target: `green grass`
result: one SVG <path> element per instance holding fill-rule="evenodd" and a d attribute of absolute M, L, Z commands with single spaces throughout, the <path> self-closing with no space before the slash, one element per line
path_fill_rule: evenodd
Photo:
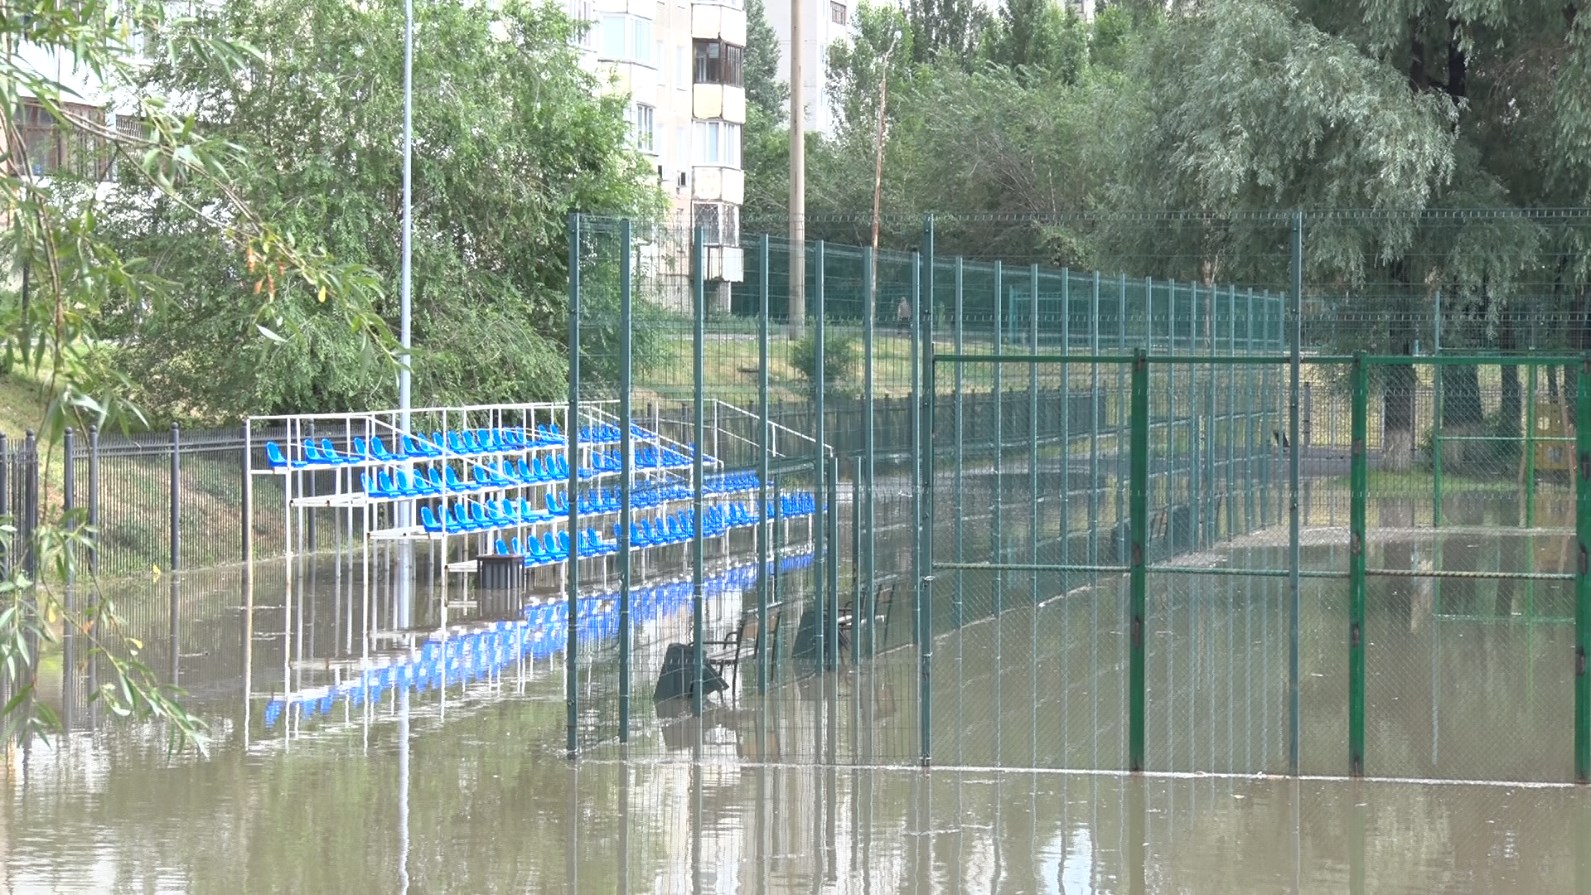
<path fill-rule="evenodd" d="M 39 428 L 43 420 L 46 403 L 44 390 L 38 380 L 23 374 L 14 372 L 0 378 L 0 431 L 9 439 L 20 439 L 27 430 Z"/>
<path fill-rule="evenodd" d="M 1430 495 L 1434 487 L 1434 475 L 1428 470 L 1397 471 L 1379 470 L 1369 470 L 1367 476 L 1368 491 L 1371 496 Z M 1478 478 L 1448 473 L 1443 475 L 1442 484 L 1444 493 L 1469 492 L 1512 493 L 1521 491 L 1523 486 L 1514 476 Z M 1349 476 L 1342 476 L 1334 479 L 1345 487 L 1349 484 Z"/>
<path fill-rule="evenodd" d="M 703 359 L 707 395 L 747 405 L 757 397 L 761 354 L 756 331 L 713 331 L 708 334 Z M 662 355 L 649 374 L 637 377 L 639 397 L 677 397 L 693 391 L 693 339 L 689 333 L 666 338 L 660 347 Z M 912 341 L 891 327 L 877 327 L 874 339 L 874 394 L 879 398 L 903 398 L 911 393 Z M 791 362 L 794 340 L 782 326 L 770 335 L 768 374 L 771 400 L 805 400 L 809 386 Z M 963 391 L 990 391 L 994 387 L 997 364 L 969 363 L 958 367 Z M 831 391 L 858 394 L 862 389 L 861 327 L 831 326 L 829 332 L 855 336 L 859 354 L 854 377 L 831 386 Z M 1010 364 L 1000 367 L 1003 389 L 1016 392 L 1026 388 L 1030 374 L 1028 365 Z M 1079 363 L 1066 365 L 1066 375 L 1075 390 L 1091 387 L 1091 366 Z M 947 395 L 955 392 L 957 367 L 946 364 L 937 367 L 936 392 Z M 1060 384 L 1061 364 L 1038 364 L 1040 388 L 1053 389 Z M 993 353 L 992 343 L 985 339 L 968 339 L 963 343 L 966 353 Z M 1116 370 L 1106 365 L 1099 367 L 1100 380 L 1110 387 L 1116 380 Z M 942 335 L 935 339 L 936 350 L 942 354 L 954 351 L 954 341 Z M 1026 348 L 1007 345 L 1007 354 L 1025 354 Z"/>

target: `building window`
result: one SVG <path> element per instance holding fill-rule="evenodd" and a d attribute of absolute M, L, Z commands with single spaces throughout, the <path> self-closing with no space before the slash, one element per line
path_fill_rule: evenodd
<path fill-rule="evenodd" d="M 694 163 L 698 165 L 739 168 L 741 164 L 741 125 L 719 120 L 693 121 L 693 141 L 695 145 Z"/>
<path fill-rule="evenodd" d="M 656 152 L 655 108 L 649 104 L 636 103 L 630 108 L 629 121 L 632 127 L 633 145 L 641 152 L 652 154 Z"/>
<path fill-rule="evenodd" d="M 34 176 L 70 175 L 96 181 L 105 180 L 110 176 L 111 148 L 102 132 L 106 121 L 105 111 L 98 107 L 62 102 L 59 110 L 69 121 L 75 119 L 77 124 L 59 122 L 44 106 L 34 100 L 23 99 L 20 134 L 26 156 L 27 169 Z"/>
<path fill-rule="evenodd" d="M 738 206 L 722 203 L 702 202 L 693 204 L 694 226 L 702 232 L 704 244 L 712 246 L 738 246 Z"/>
<path fill-rule="evenodd" d="M 652 57 L 654 47 L 651 20 L 622 14 L 604 14 L 600 20 L 601 39 L 599 55 L 602 60 L 633 63 L 652 67 L 655 63 Z"/>
<path fill-rule="evenodd" d="M 633 60 L 640 64 L 649 66 L 653 64 L 651 56 L 654 45 L 652 37 L 652 23 L 650 19 L 636 18 L 631 18 L 632 45 L 631 50 Z"/>
<path fill-rule="evenodd" d="M 738 87 L 743 86 L 743 48 L 717 40 L 699 40 L 694 40 L 694 84 L 715 84 Z"/>
<path fill-rule="evenodd" d="M 596 47 L 597 32 L 594 0 L 567 0 L 567 9 L 571 22 L 571 45 L 593 51 Z"/>
<path fill-rule="evenodd" d="M 831 17 L 831 21 L 836 24 L 843 25 L 847 25 L 847 7 L 842 2 L 833 2 L 831 1 L 829 5 Z"/>

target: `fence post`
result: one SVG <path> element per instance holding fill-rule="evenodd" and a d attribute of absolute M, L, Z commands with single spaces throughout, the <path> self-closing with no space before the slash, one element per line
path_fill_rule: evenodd
<path fill-rule="evenodd" d="M 824 671 L 833 668 L 837 657 L 837 621 L 830 601 L 837 596 L 828 591 L 828 565 L 833 562 L 832 545 L 827 542 L 827 514 L 822 506 L 826 496 L 825 478 L 828 471 L 826 452 L 826 317 L 826 244 L 820 239 L 815 246 L 815 285 L 813 306 L 815 314 L 813 383 L 814 391 L 812 398 L 814 425 L 813 495 L 816 506 L 813 522 L 816 604 L 816 648 L 814 657 Z"/>
<path fill-rule="evenodd" d="M 965 387 L 965 364 L 958 359 L 953 366 L 953 407 L 955 454 L 953 473 L 954 561 L 959 564 L 965 561 L 964 505 L 965 487 L 964 481 L 966 432 Z M 953 303 L 953 351 L 958 356 L 965 353 L 965 269 L 963 256 L 955 257 Z M 958 630 L 962 627 L 965 601 L 965 572 L 959 569 L 954 576 L 954 588 L 952 596 L 952 627 Z"/>
<path fill-rule="evenodd" d="M 705 494 L 703 444 L 705 436 L 704 404 L 705 372 L 704 362 L 705 344 L 705 308 L 704 231 L 697 227 L 693 232 L 692 280 L 693 314 L 693 431 L 692 470 L 693 486 L 692 509 L 692 577 L 693 607 L 692 620 L 693 650 L 691 686 L 692 712 L 699 719 L 703 710 L 705 666 L 704 645 L 705 586 L 704 565 L 705 536 L 703 531 Z M 696 725 L 695 745 L 699 751 L 702 740 L 702 726 Z"/>
<path fill-rule="evenodd" d="M 765 233 L 757 242 L 760 259 L 759 288 L 760 309 L 758 327 L 759 357 L 758 377 L 759 449 L 758 504 L 759 522 L 757 532 L 758 568 L 757 683 L 758 695 L 766 693 L 769 672 L 767 631 L 770 596 L 770 576 L 777 575 L 776 554 L 771 556 L 769 540 L 777 523 L 770 515 L 769 489 L 770 455 L 773 448 L 770 429 L 769 383 L 770 287 L 770 239 Z M 867 363 L 871 363 L 871 322 L 868 326 Z M 869 366 L 866 388 L 871 389 L 871 371 Z M 870 418 L 867 422 L 869 439 L 871 422 Z"/>
<path fill-rule="evenodd" d="M 252 465 L 252 420 L 246 417 L 243 421 L 241 535 L 243 608 L 240 650 L 244 704 L 249 707 L 252 691 L 252 652 L 254 628 L 253 510 L 254 504 Z M 97 484 L 97 429 L 91 428 L 90 481 Z M 243 724 L 244 738 L 247 742 L 252 711 L 245 711 Z M 91 515 L 97 506 L 97 489 L 91 483 Z M 91 693 L 97 681 L 90 666 Z M 97 555 L 97 529 L 95 541 Z"/>
<path fill-rule="evenodd" d="M 1443 514 L 1442 488 L 1445 460 L 1445 450 L 1442 439 L 1442 430 L 1445 420 L 1445 389 L 1444 376 L 1445 368 L 1439 365 L 1432 365 L 1434 391 L 1433 412 L 1431 421 L 1433 510 L 1433 527 L 1441 528 Z M 1439 357 L 1442 349 L 1442 332 L 1443 322 L 1441 293 L 1437 292 L 1433 299 L 1433 356 Z"/>
<path fill-rule="evenodd" d="M 174 572 L 179 568 L 180 550 L 179 489 L 180 461 L 180 431 L 178 423 L 172 422 L 170 429 L 170 473 L 169 506 L 170 542 L 169 571 Z"/>
<path fill-rule="evenodd" d="M 632 359 L 633 294 L 632 281 L 632 222 L 625 218 L 620 224 L 620 264 L 619 271 L 620 309 L 618 414 L 620 418 L 620 513 L 618 539 L 619 613 L 619 696 L 618 719 L 620 744 L 629 742 L 632 689 L 631 671 L 632 575 L 630 544 L 633 518 L 632 494 L 633 482 L 632 382 L 633 378 Z"/>
<path fill-rule="evenodd" d="M 0 518 L 10 514 L 10 506 L 11 468 L 13 457 L 9 449 L 8 439 L 4 434 L 0 434 Z M 10 570 L 14 543 L 9 545 L 0 538 L 0 576 L 8 576 Z"/>
<path fill-rule="evenodd" d="M 876 563 L 874 529 L 874 484 L 876 439 L 875 398 L 873 379 L 875 371 L 875 325 L 877 313 L 869 312 L 863 331 L 864 373 L 863 413 L 864 497 L 866 504 L 863 520 L 866 532 L 866 539 L 859 553 L 865 580 L 865 591 L 869 596 L 869 612 L 874 612 L 872 596 L 876 591 Z M 864 277 L 868 309 L 876 309 L 877 298 L 875 277 Z M 865 270 L 872 271 L 876 260 L 872 248 L 863 248 Z M 877 646 L 871 624 L 868 629 L 867 656 L 873 658 Z"/>
<path fill-rule="evenodd" d="M 1146 604 L 1146 554 L 1148 521 L 1149 375 L 1146 349 L 1141 346 L 1135 349 L 1131 375 L 1131 403 L 1129 529 L 1131 541 L 1130 574 L 1129 768 L 1131 772 L 1142 772 L 1145 764 L 1146 682 L 1145 626 Z"/>
<path fill-rule="evenodd" d="M 915 501 L 915 565 L 914 624 L 919 660 L 919 703 L 920 765 L 927 768 L 931 763 L 932 643 L 929 624 L 932 575 L 930 550 L 932 517 L 931 495 L 932 479 L 932 449 L 931 440 L 934 381 L 932 341 L 932 311 L 933 215 L 925 218 L 921 250 L 914 259 L 913 278 L 914 321 L 912 327 L 914 347 L 920 349 L 920 356 L 913 355 L 913 389 L 916 398 L 917 430 L 912 434 L 917 449 L 914 453 Z M 927 273 L 926 289 L 924 281 L 925 264 Z"/>
<path fill-rule="evenodd" d="M 242 562 L 247 565 L 253 562 L 253 538 L 252 525 L 253 503 L 252 464 L 252 420 L 244 419 L 243 424 L 242 464 L 241 549 Z M 90 476 L 92 493 L 93 483 L 97 481 L 97 453 L 91 455 Z M 91 440 L 95 430 L 91 429 Z"/>
<path fill-rule="evenodd" d="M 37 552 L 33 543 L 39 518 L 38 505 L 38 465 L 37 438 L 31 430 L 24 433 L 24 474 L 20 509 L 22 518 L 17 523 L 19 538 L 23 545 L 23 567 L 31 582 L 37 583 Z M 33 658 L 36 663 L 38 653 L 35 649 Z"/>
<path fill-rule="evenodd" d="M 174 421 L 171 425 L 170 446 L 170 544 L 171 554 L 169 560 L 169 621 L 170 681 L 174 685 L 179 684 L 180 670 L 180 594 L 179 577 L 181 540 L 180 519 L 180 459 L 181 441 L 179 424 Z"/>
<path fill-rule="evenodd" d="M 1529 373 L 1528 392 L 1526 401 L 1525 428 L 1524 484 L 1525 488 L 1525 524 L 1527 528 L 1535 528 L 1535 506 L 1536 472 L 1535 462 L 1537 421 L 1537 365 L 1533 362 L 1528 367 Z"/>
<path fill-rule="evenodd" d="M 1291 318 L 1289 330 L 1290 360 L 1288 460 L 1289 544 L 1288 561 L 1289 577 L 1288 769 L 1295 776 L 1299 769 L 1301 726 L 1300 690 L 1301 660 L 1300 654 L 1301 574 L 1300 464 L 1302 447 L 1300 438 L 1301 420 L 1301 312 L 1304 253 L 1304 223 L 1302 211 L 1294 211 L 1291 238 L 1291 300 L 1288 314 Z"/>
<path fill-rule="evenodd" d="M 1588 674 L 1588 654 L 1591 650 L 1591 570 L 1587 552 L 1591 547 L 1591 357 L 1584 357 L 1581 362 L 1576 390 L 1577 404 L 1576 429 L 1576 523 L 1578 546 L 1578 559 L 1576 585 L 1575 713 L 1575 776 L 1578 783 L 1591 782 L 1591 678 Z"/>
<path fill-rule="evenodd" d="M 1029 577 L 1029 605 L 1039 603 L 1039 576 L 1037 570 L 1039 554 L 1040 498 L 1038 471 L 1038 432 L 1039 428 L 1038 371 L 1037 361 L 1028 362 L 1028 436 L 1029 540 L 1029 562 L 1031 566 Z M 1029 266 L 1030 307 L 1028 316 L 1030 348 L 1030 357 L 1039 354 L 1038 310 L 1039 267 L 1036 263 Z M 1036 625 L 1030 627 L 1030 654 L 1036 658 Z M 1064 470 L 1066 459 L 1063 444 L 1061 464 Z M 1065 526 L 1063 513 L 1061 528 L 1064 546 Z"/>
<path fill-rule="evenodd" d="M 98 574 L 99 545 L 100 541 L 99 526 L 100 517 L 99 508 L 99 475 L 100 471 L 99 440 L 99 431 L 97 425 L 90 425 L 88 432 L 88 467 L 87 502 L 88 524 L 92 530 L 88 557 L 90 574 Z"/>
<path fill-rule="evenodd" d="M 828 561 L 826 569 L 828 590 L 830 601 L 828 621 L 830 628 L 830 640 L 827 648 L 832 659 L 828 667 L 837 668 L 841 659 L 838 624 L 840 538 L 839 533 L 838 487 L 840 463 L 838 453 L 830 453 L 827 458 L 826 495 L 817 498 L 827 502 L 826 521 L 826 538 Z M 853 650 L 857 632 L 857 613 L 862 609 L 860 602 L 852 601 L 852 630 Z"/>
<path fill-rule="evenodd" d="M 1003 364 L 996 360 L 992 370 L 993 458 L 992 544 L 994 561 L 998 567 L 1006 563 L 1003 527 L 1003 482 L 1004 409 Z M 1003 263 L 996 259 L 993 271 L 994 302 L 992 327 L 994 338 L 994 356 L 1002 357 L 1005 338 L 1003 318 L 1004 296 Z M 1003 613 L 1005 571 L 997 567 L 993 574 L 993 615 L 997 618 Z M 1000 651 L 1003 626 L 996 623 L 994 630 L 996 652 Z"/>
<path fill-rule="evenodd" d="M 567 501 L 568 505 L 567 528 L 570 534 L 569 554 L 566 563 L 566 603 L 567 607 L 565 661 L 566 730 L 565 756 L 572 760 L 578 756 L 579 683 L 578 668 L 578 544 L 573 532 L 578 508 L 578 446 L 580 383 L 580 314 L 582 221 L 579 213 L 571 213 L 568 225 L 568 275 L 569 279 L 568 312 L 569 375 L 568 410 L 565 420 L 566 453 L 569 469 Z"/>
<path fill-rule="evenodd" d="M 66 554 L 63 602 L 67 618 L 62 626 L 62 725 L 65 730 L 71 730 L 74 723 L 76 696 L 72 673 L 76 663 L 75 622 L 71 616 L 76 611 L 75 588 L 75 563 L 72 542 L 69 537 L 63 544 Z M 70 427 L 65 427 L 62 444 L 63 456 L 62 480 L 64 521 L 67 527 L 72 526 L 75 507 L 75 472 L 74 467 L 76 442 L 75 431 Z"/>
<path fill-rule="evenodd" d="M 852 511 L 851 515 L 852 585 L 851 602 L 852 610 L 851 661 L 852 667 L 856 667 L 863 652 L 861 644 L 864 635 L 870 640 L 873 615 L 872 584 L 863 577 L 863 538 L 862 489 L 864 458 L 859 454 L 853 456 L 852 469 L 853 477 L 851 489 Z"/>
<path fill-rule="evenodd" d="M 1351 775 L 1362 776 L 1364 771 L 1365 704 L 1365 650 L 1364 637 L 1366 590 L 1366 541 L 1368 381 L 1368 373 L 1363 352 L 1355 355 L 1352 371 L 1351 448 L 1350 486 L 1349 621 L 1349 766 Z"/>

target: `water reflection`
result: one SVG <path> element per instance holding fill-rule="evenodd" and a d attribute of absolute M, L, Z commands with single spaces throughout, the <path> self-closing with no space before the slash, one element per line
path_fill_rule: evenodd
<path fill-rule="evenodd" d="M 1130 778 L 1107 774 L 966 771 L 748 762 L 735 744 L 709 745 L 682 761 L 564 760 L 553 751 L 561 707 L 517 696 L 458 707 L 446 720 L 413 712 L 405 694 L 395 724 L 328 730 L 275 752 L 248 748 L 241 727 L 225 727 L 210 759 L 166 761 L 159 738 L 126 728 L 11 758 L 0 823 L 8 847 L 0 863 L 0 891 L 307 891 L 772 893 L 1145 892 L 1262 890 L 1403 892 L 1564 891 L 1587 882 L 1588 809 L 1576 789 L 1199 776 Z"/>
<path fill-rule="evenodd" d="M 119 725 L 75 736 L 62 747 L 9 752 L 0 807 L 0 891 L 875 893 L 1271 891 L 1558 891 L 1591 886 L 1591 806 L 1576 789 L 1194 775 L 1127 778 L 1111 774 L 970 770 L 997 762 L 1107 767 L 1122 760 L 1122 592 L 1114 581 L 1035 609 L 1019 607 L 947 632 L 934 644 L 934 760 L 965 769 L 918 771 L 918 657 L 909 647 L 857 668 L 791 677 L 767 693 L 715 699 L 701 716 L 647 720 L 628 745 L 593 748 L 578 765 L 563 760 L 564 682 L 558 657 L 537 655 L 520 670 L 441 697 L 393 688 L 379 713 L 359 712 L 263 731 L 263 699 L 238 700 L 247 688 L 318 693 L 334 679 L 326 658 L 360 656 L 363 603 L 351 585 L 327 571 L 284 605 L 282 583 L 231 571 L 160 581 L 122 599 L 160 668 L 169 668 L 212 711 L 218 741 L 210 759 L 167 758 L 159 731 Z M 1388 578 L 1370 592 L 1370 762 L 1384 773 L 1566 777 L 1570 589 L 1548 580 L 1452 587 Z M 1151 676 L 1152 753 L 1165 768 L 1224 771 L 1278 766 L 1283 746 L 1281 585 L 1157 575 Z M 1332 774 L 1344 765 L 1346 672 L 1339 582 L 1310 583 L 1302 618 L 1305 769 Z M 1476 541 L 1475 526 L 1505 522 L 1506 507 L 1452 508 L 1450 532 L 1378 540 L 1373 561 L 1387 567 L 1567 569 L 1562 534 L 1536 531 Z M 595 649 L 580 681 L 596 713 L 607 712 L 614 669 Z M 655 674 L 661 645 L 683 630 L 660 624 L 638 643 L 636 670 Z M 1330 531 L 1304 548 L 1310 568 L 1343 568 L 1342 542 Z M 1280 548 L 1259 541 L 1227 551 L 1233 566 L 1277 568 Z M 1017 591 L 968 578 L 957 595 L 970 612 Z M 1399 531 L 1420 523 L 1408 509 L 1386 504 L 1380 525 Z M 740 594 L 726 594 L 725 618 L 741 610 Z M 184 613 L 172 624 L 173 593 Z"/>

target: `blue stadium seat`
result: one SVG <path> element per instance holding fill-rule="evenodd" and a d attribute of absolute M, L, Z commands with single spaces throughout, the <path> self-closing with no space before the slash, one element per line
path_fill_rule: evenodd
<path fill-rule="evenodd" d="M 423 529 L 429 533 L 440 533 L 444 531 L 443 525 L 437 518 L 431 506 L 423 504 L 420 508 L 420 518 Z"/>
<path fill-rule="evenodd" d="M 299 460 L 290 461 L 284 456 L 280 447 L 273 441 L 266 441 L 264 446 L 268 463 L 271 469 L 296 468 L 302 468 L 307 465 L 305 461 Z"/>
<path fill-rule="evenodd" d="M 322 438 L 320 446 L 323 457 L 329 462 L 339 464 L 351 464 L 361 462 L 361 458 L 350 455 L 339 454 L 329 438 Z"/>

